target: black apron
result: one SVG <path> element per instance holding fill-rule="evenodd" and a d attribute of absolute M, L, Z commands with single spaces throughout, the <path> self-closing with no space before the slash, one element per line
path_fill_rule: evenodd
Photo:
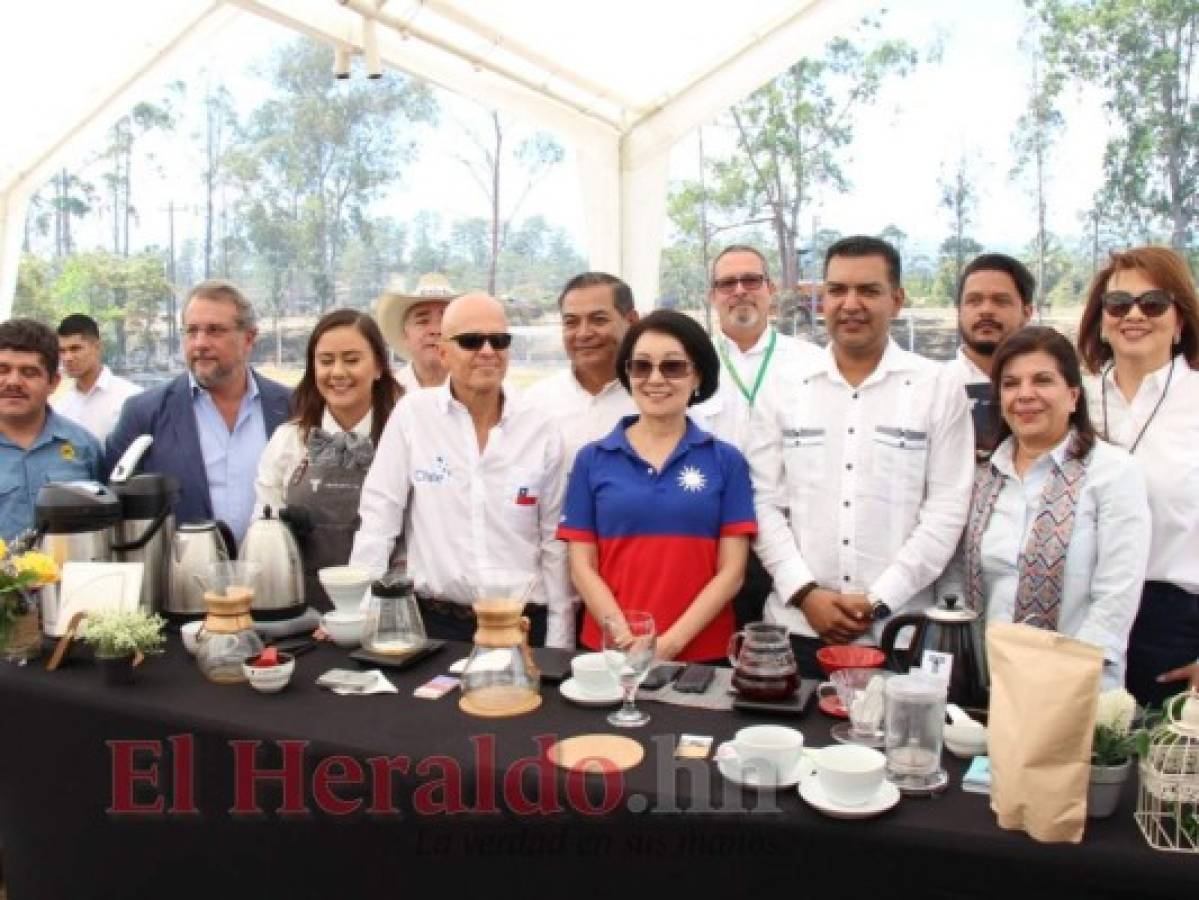
<path fill-rule="evenodd" d="M 302 555 L 306 594 L 309 603 L 324 611 L 334 608 L 317 576 L 321 568 L 344 565 L 348 562 L 359 523 L 358 510 L 362 486 L 375 454 L 371 439 L 348 432 L 330 435 L 318 429 L 311 429 L 304 458 L 294 471 L 285 491 L 285 502 Z"/>

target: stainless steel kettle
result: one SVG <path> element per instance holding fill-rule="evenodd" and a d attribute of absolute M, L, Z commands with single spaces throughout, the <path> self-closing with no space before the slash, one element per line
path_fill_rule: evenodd
<path fill-rule="evenodd" d="M 903 673 L 921 665 L 924 651 L 929 650 L 951 654 L 953 658 L 948 691 L 948 701 L 970 709 L 986 709 L 989 701 L 989 687 L 981 634 L 979 612 L 962 606 L 956 596 L 946 595 L 939 605 L 931 607 L 918 614 L 898 615 L 887 621 L 880 640 L 880 649 L 887 655 L 889 667 Z M 906 626 L 914 626 L 914 632 L 907 650 L 896 649 L 895 642 L 898 632 Z"/>
<path fill-rule="evenodd" d="M 183 524 L 177 527 L 171 543 L 169 590 L 163 605 L 164 613 L 178 617 L 195 618 L 206 614 L 202 577 L 207 576 L 210 563 L 231 560 L 236 544 L 231 531 L 225 523 L 218 521 L 202 520 Z"/>
<path fill-rule="evenodd" d="M 255 619 L 267 621 L 295 617 L 305 610 L 305 593 L 303 563 L 297 543 L 288 525 L 273 515 L 271 507 L 265 506 L 262 518 L 255 519 L 250 525 L 239 549 L 239 560 L 256 563 L 261 568 L 251 612 Z"/>
<path fill-rule="evenodd" d="M 175 532 L 174 508 L 180 496 L 179 482 L 171 476 L 155 473 L 145 473 L 111 485 L 121 502 L 122 517 L 112 549 L 118 559 L 127 562 L 142 562 L 144 567 L 140 605 L 145 612 L 156 612 L 166 603 L 170 593 L 171 546 Z"/>

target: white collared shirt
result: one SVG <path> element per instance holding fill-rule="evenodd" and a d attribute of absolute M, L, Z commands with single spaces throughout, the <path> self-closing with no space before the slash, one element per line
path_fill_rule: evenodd
<path fill-rule="evenodd" d="M 275 431 L 262 453 L 255 483 L 255 518 L 262 517 L 264 506 L 269 506 L 277 513 L 286 503 L 285 497 L 288 484 L 296 468 L 307 454 L 307 447 L 301 440 L 301 434 L 298 422 L 294 420 L 281 424 Z M 345 431 L 327 408 L 323 412 L 320 428 L 328 434 L 337 434 Z M 373 409 L 369 411 L 351 430 L 359 436 L 370 437 L 373 426 Z"/>
<path fill-rule="evenodd" d="M 1130 405 L 1115 383 L 1113 371 L 1105 375 L 1107 415 L 1105 424 L 1100 378 L 1088 378 L 1085 385 L 1091 418 L 1098 431 L 1116 445 L 1130 449 L 1144 427 L 1144 434 L 1132 455 L 1145 476 L 1152 515 L 1152 534 L 1146 579 L 1167 582 L 1193 594 L 1199 593 L 1199 371 L 1192 369 L 1181 354 L 1174 359 L 1172 377 L 1169 364 L 1145 377 Z M 1166 388 L 1167 377 L 1170 382 L 1166 396 L 1156 413 L 1152 413 Z"/>
<path fill-rule="evenodd" d="M 373 464 L 364 483 L 360 507 L 361 523 L 349 561 L 378 573 L 385 571 L 397 536 L 404 532 L 409 569 L 420 593 L 463 604 L 473 603 L 472 587 L 483 567 L 507 567 L 541 574 L 531 601 L 547 605 L 547 645 L 570 648 L 574 645 L 573 610 L 569 599 L 565 544 L 555 539 L 564 496 L 562 437 L 545 412 L 506 392 L 500 422 L 491 430 L 484 450 L 480 453 L 471 414 L 452 394 L 448 383 L 438 388 L 418 391 L 398 404 L 384 429 Z"/>
<path fill-rule="evenodd" d="M 614 379 L 593 395 L 580 384 L 571 368 L 545 378 L 531 385 L 523 394 L 524 401 L 546 412 L 560 427 L 564 444 L 565 470 L 568 476 L 579 449 L 586 444 L 606 437 L 624 416 L 637 414 L 637 409 L 629 393 L 618 380 Z"/>
<path fill-rule="evenodd" d="M 824 352 L 811 342 L 780 334 L 771 326 L 766 328 L 754 346 L 743 353 L 734 341 L 722 334 L 714 335 L 714 340 L 724 349 L 717 392 L 711 398 L 689 410 L 689 414 L 699 426 L 746 453 L 755 409 L 759 401 L 774 388 L 790 367 L 819 365 L 824 359 Z M 768 363 L 753 408 L 727 369 L 731 363 L 745 389 L 752 393 L 769 346 L 772 335 L 777 335 L 775 348 Z"/>
<path fill-rule="evenodd" d="M 991 380 L 990 376 L 984 371 L 965 353 L 964 348 L 958 347 L 954 357 L 944 363 L 947 369 L 956 373 L 962 385 L 981 384 L 990 384 Z"/>
<path fill-rule="evenodd" d="M 1121 449 L 1098 440 L 1075 509 L 1075 520 L 1065 561 L 1064 584 L 1057 629 L 1061 633 L 1101 647 L 1105 657 L 1104 681 L 1112 686 L 1123 685 L 1127 638 L 1140 603 L 1151 525 L 1145 483 L 1134 461 Z M 1062 465 L 1074 433 L 1028 468 L 1022 480 L 1016 473 L 1012 458 L 1014 442 L 1011 436 L 998 446 L 991 461 L 1006 478 L 981 539 L 982 572 L 987 622 L 1012 622 L 1019 583 L 1019 561 L 1041 505 L 1042 495 L 1055 464 Z M 956 592 L 961 596 L 964 560 L 960 552 L 938 586 L 940 595 Z"/>
<path fill-rule="evenodd" d="M 759 533 L 755 546 L 776 587 L 766 605 L 765 618 L 801 635 L 816 636 L 803 614 L 785 602 L 809 581 L 838 592 L 870 593 L 895 611 L 917 611 L 931 605 L 931 584 L 953 556 L 967 515 L 973 472 L 973 434 L 961 383 L 943 367 L 889 343 L 877 369 L 855 389 L 844 380 L 829 347 L 818 365 L 789 372 L 786 385 L 763 398 L 751 432 L 749 459 L 753 474 Z M 881 636 L 881 625 L 876 625 L 873 640 Z"/>
<path fill-rule="evenodd" d="M 127 398 L 141 392 L 142 388 L 133 382 L 116 375 L 106 366 L 102 366 L 100 374 L 89 392 L 83 393 L 74 384 L 64 390 L 60 396 L 55 398 L 52 405 L 58 413 L 81 425 L 94 435 L 102 445 L 117 422 L 124 403 Z"/>

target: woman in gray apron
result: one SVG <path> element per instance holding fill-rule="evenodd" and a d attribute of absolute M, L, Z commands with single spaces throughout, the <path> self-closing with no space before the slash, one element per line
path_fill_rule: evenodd
<path fill-rule="evenodd" d="M 291 398 L 294 418 L 278 428 L 262 454 L 256 484 L 257 515 L 267 507 L 285 510 L 302 553 L 308 602 L 324 611 L 332 607 L 316 576 L 318 569 L 347 563 L 358 523 L 358 504 L 362 483 L 373 459 L 375 444 L 403 390 L 392 374 L 384 340 L 372 317 L 356 310 L 335 310 L 320 319 L 307 344 L 305 371 Z"/>

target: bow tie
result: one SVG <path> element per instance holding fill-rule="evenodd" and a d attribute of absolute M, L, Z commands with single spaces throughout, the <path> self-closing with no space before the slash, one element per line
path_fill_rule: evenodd
<path fill-rule="evenodd" d="M 308 442 L 308 457 L 311 464 L 316 465 L 332 466 L 348 470 L 368 469 L 374 457 L 374 447 L 370 438 L 351 432 L 340 432 L 332 435 L 318 427 L 310 430 Z"/>

